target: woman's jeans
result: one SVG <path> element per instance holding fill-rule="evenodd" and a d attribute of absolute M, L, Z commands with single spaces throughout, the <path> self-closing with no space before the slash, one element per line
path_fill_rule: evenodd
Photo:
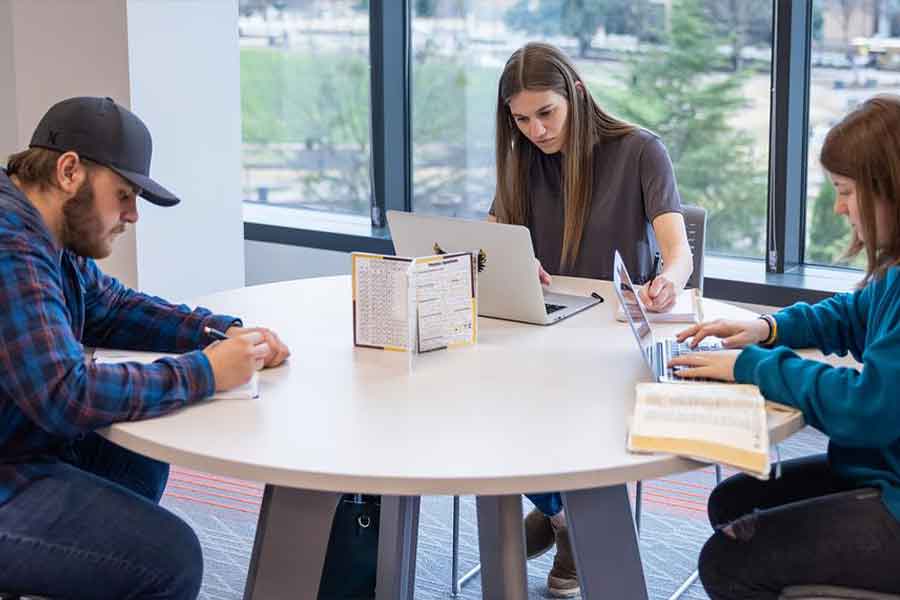
<path fill-rule="evenodd" d="M 526 494 L 526 497 L 542 512 L 548 517 L 552 517 L 561 511 L 563 507 L 561 496 L 559 493 L 543 493 L 539 494 Z"/>
<path fill-rule="evenodd" d="M 157 505 L 168 478 L 169 466 L 126 450 L 93 433 L 72 444 L 65 452 L 64 461 L 53 465 L 51 475 L 31 483 L 0 508 L 0 592 L 26 594 L 52 598 L 110 600 L 137 599 L 195 599 L 199 592 L 202 575 L 202 555 L 198 539 L 190 527 L 176 516 Z"/>
<path fill-rule="evenodd" d="M 880 489 L 855 487 L 832 472 L 825 455 L 784 462 L 780 478 L 763 481 L 744 475 L 734 476 L 721 483 L 710 496 L 708 510 L 711 523 L 716 531 L 702 549 L 699 560 L 700 578 L 711 600 L 777 600 L 783 588 L 796 585 L 832 585 L 888 593 L 900 593 L 900 524 L 882 503 Z"/>

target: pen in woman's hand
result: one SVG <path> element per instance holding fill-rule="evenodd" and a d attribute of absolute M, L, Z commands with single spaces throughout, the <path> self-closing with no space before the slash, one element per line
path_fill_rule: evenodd
<path fill-rule="evenodd" d="M 655 279 L 659 274 L 661 258 L 660 253 L 656 251 L 650 278 L 647 284 L 648 288 L 653 283 Z"/>

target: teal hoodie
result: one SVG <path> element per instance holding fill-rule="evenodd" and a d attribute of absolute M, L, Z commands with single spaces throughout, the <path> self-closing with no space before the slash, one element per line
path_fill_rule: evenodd
<path fill-rule="evenodd" d="M 896 519 L 900 520 L 900 267 L 888 269 L 884 277 L 853 293 L 840 294 L 811 306 L 801 302 L 776 313 L 778 346 L 769 350 L 756 346 L 747 347 L 739 355 L 734 370 L 736 381 L 758 385 L 765 398 L 801 409 L 807 423 L 820 430 L 830 438 L 828 450 L 829 463 L 839 475 L 861 486 L 881 487 L 883 501 Z M 862 370 L 828 365 L 818 361 L 803 359 L 789 349 L 814 347 L 826 354 L 846 355 L 849 351 L 863 366 Z"/>

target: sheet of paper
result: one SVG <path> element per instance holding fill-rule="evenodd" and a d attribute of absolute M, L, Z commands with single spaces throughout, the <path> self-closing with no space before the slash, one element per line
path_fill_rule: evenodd
<path fill-rule="evenodd" d="M 438 349 L 475 343 L 476 337 L 477 316 L 474 253 L 459 253 L 445 255 L 417 258 L 414 265 L 416 298 L 418 310 L 418 352 L 425 352 Z"/>
<path fill-rule="evenodd" d="M 177 357 L 177 354 L 105 349 L 97 349 L 94 354 L 94 359 L 97 364 L 109 364 L 129 362 L 136 362 L 144 364 L 148 364 L 165 357 Z M 247 383 L 223 392 L 218 392 L 213 395 L 212 399 L 253 399 L 259 397 L 259 374 L 255 372 Z"/>
<path fill-rule="evenodd" d="M 410 274 L 412 259 L 363 253 L 352 253 L 354 336 L 354 345 L 401 351 L 407 351 L 411 349 L 410 312 Z"/>
<path fill-rule="evenodd" d="M 702 309 L 701 304 L 702 300 L 699 295 L 699 291 L 692 289 L 680 290 L 675 304 L 670 311 L 660 313 L 656 312 L 646 311 L 649 322 L 678 322 L 693 323 L 702 320 Z M 617 308 L 616 320 L 624 322 L 626 319 L 621 305 Z"/>

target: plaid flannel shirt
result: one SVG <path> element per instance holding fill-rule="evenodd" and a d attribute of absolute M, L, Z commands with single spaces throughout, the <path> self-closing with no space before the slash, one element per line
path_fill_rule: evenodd
<path fill-rule="evenodd" d="M 214 378 L 209 361 L 199 349 L 210 342 L 202 333 L 204 325 L 223 330 L 241 321 L 233 317 L 212 314 L 209 310 L 178 305 L 130 289 L 101 271 L 94 261 L 57 248 L 39 212 L 0 170 L 0 370 L 0 506 L 30 482 L 43 476 L 72 439 L 112 423 L 160 416 L 214 393 Z M 95 364 L 86 358 L 84 346 L 185 353 L 178 357 L 162 359 L 151 364 Z"/>

